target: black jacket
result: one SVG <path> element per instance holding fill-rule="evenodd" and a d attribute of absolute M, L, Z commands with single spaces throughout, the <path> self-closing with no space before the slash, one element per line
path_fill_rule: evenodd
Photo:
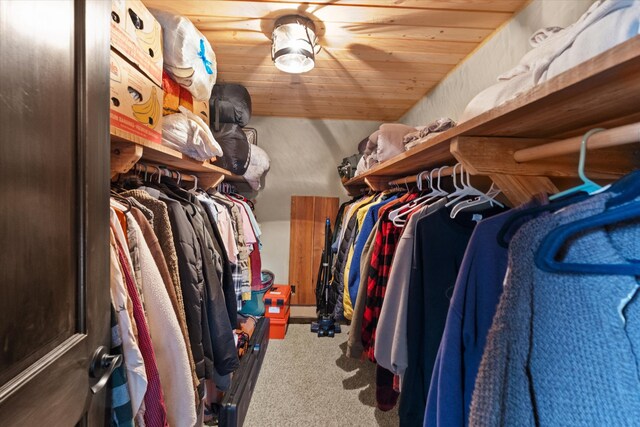
<path fill-rule="evenodd" d="M 195 232 L 196 238 L 200 247 L 204 281 L 205 311 L 203 316 L 207 320 L 211 343 L 214 368 L 218 374 L 225 375 L 235 371 L 239 366 L 239 360 L 233 334 L 221 281 L 222 266 L 220 264 L 220 275 L 216 266 L 216 261 L 221 262 L 220 253 L 216 251 L 211 235 L 207 228 L 208 218 L 205 222 L 206 213 L 194 195 L 178 187 L 170 179 L 163 179 L 163 182 L 171 193 L 169 196 L 178 198 L 182 203 L 188 218 Z"/>
<path fill-rule="evenodd" d="M 216 224 L 215 220 L 208 210 L 203 208 L 206 214 L 205 219 L 210 220 L 204 225 L 207 225 L 207 229 L 211 234 L 213 243 L 216 250 L 220 255 L 222 260 L 222 273 L 221 282 L 230 323 L 233 329 L 237 329 L 237 308 L 235 288 L 233 283 L 231 263 L 226 252 L 222 238 Z"/>
<path fill-rule="evenodd" d="M 192 226 L 181 204 L 165 195 L 161 195 L 160 200 L 166 203 L 172 230 L 178 261 L 179 272 L 190 344 L 195 364 L 196 373 L 200 382 L 198 393 L 202 399 L 204 392 L 204 381 L 213 362 L 211 344 L 208 332 L 208 323 L 206 316 L 204 293 L 204 280 L 201 249 Z M 205 354 L 207 355 L 208 363 L 205 362 Z"/>

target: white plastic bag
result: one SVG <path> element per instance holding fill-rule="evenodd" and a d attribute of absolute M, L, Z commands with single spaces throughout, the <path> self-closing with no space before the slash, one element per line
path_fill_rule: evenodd
<path fill-rule="evenodd" d="M 270 160 L 266 152 L 261 148 L 256 145 L 251 144 L 250 147 L 251 150 L 249 167 L 243 176 L 249 184 L 253 190 L 259 190 L 261 187 L 261 177 L 270 169 Z"/>
<path fill-rule="evenodd" d="M 217 78 L 217 66 L 215 54 L 209 42 L 193 24 L 190 20 L 182 16 L 155 9 L 149 9 L 161 25 L 163 30 L 163 42 L 164 68 L 176 82 L 189 91 L 195 100 L 208 101 Z"/>
<path fill-rule="evenodd" d="M 223 154 L 220 146 L 214 138 L 211 131 L 202 118 L 180 105 L 178 113 L 164 116 L 163 121 L 162 145 L 169 147 L 200 161 L 204 161 L 215 156 L 220 156 Z"/>

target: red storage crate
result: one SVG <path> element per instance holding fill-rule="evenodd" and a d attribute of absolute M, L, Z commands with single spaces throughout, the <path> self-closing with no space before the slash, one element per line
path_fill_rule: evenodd
<path fill-rule="evenodd" d="M 269 339 L 284 339 L 287 331 L 289 318 L 290 314 L 290 307 L 286 306 L 283 312 L 283 317 L 270 317 Z"/>
<path fill-rule="evenodd" d="M 286 318 L 288 321 L 289 313 L 289 307 L 291 294 L 291 290 L 290 286 L 284 285 L 275 285 L 264 295 L 265 311 L 265 316 L 273 320 Z"/>

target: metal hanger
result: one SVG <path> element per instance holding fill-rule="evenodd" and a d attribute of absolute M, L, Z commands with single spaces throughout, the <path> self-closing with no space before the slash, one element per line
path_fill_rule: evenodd
<path fill-rule="evenodd" d="M 110 192 L 110 196 L 114 199 L 123 204 L 126 206 L 126 210 L 122 212 L 125 214 L 129 213 L 133 207 L 131 201 L 119 194 L 111 188 Z"/>
<path fill-rule="evenodd" d="M 192 176 L 194 179 L 194 184 L 193 188 L 189 189 L 190 192 L 196 192 L 198 188 L 198 177 L 195 175 L 189 175 Z"/>

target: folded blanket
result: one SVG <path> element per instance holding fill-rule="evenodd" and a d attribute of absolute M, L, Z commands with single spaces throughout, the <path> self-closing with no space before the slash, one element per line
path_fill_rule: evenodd
<path fill-rule="evenodd" d="M 416 146 L 423 144 L 426 142 L 439 135 L 442 132 L 433 132 L 422 138 L 414 140 L 405 145 L 405 151 L 407 151 L 411 149 Z"/>
<path fill-rule="evenodd" d="M 479 93 L 467 106 L 459 121 L 463 121 L 496 107 L 541 83 L 637 35 L 639 30 L 640 1 L 630 0 L 598 0 L 575 23 L 563 30 L 556 32 L 552 29 L 543 29 L 533 34 L 532 39 L 543 39 L 535 48 L 525 54 L 517 66 L 499 76 L 499 82 Z"/>
<path fill-rule="evenodd" d="M 635 0 L 627 7 L 621 8 L 606 15 L 586 28 L 576 36 L 571 48 L 566 49 L 553 60 L 543 72 L 540 78 L 541 81 L 546 81 L 567 70 L 640 34 L 640 1 Z"/>
<path fill-rule="evenodd" d="M 377 150 L 378 140 L 380 133 L 379 129 L 369 136 L 368 140 L 367 140 L 363 154 L 365 155 L 369 155 L 376 152 Z"/>
<path fill-rule="evenodd" d="M 523 56 L 517 67 L 520 71 L 530 73 L 530 82 L 527 82 L 532 86 L 539 83 L 541 77 L 553 60 L 562 54 L 566 49 L 570 48 L 578 36 L 584 31 L 612 12 L 632 6 L 635 0 L 599 0 L 592 5 L 576 22 L 563 30 L 554 33 L 545 38 L 545 40 L 536 47 Z M 585 54 L 585 59 L 592 57 L 590 46 L 581 46 Z M 599 36 L 603 39 L 610 38 L 610 31 L 603 32 L 601 31 Z M 518 75 L 511 70 L 504 74 L 514 76 Z M 600 28 L 601 30 L 615 30 L 612 28 L 610 29 Z"/>
<path fill-rule="evenodd" d="M 403 143 L 405 144 L 405 150 L 407 149 L 406 144 L 410 143 L 417 140 L 424 138 L 428 135 L 437 132 L 441 132 L 450 129 L 456 125 L 455 121 L 449 118 L 439 118 L 432 122 L 426 126 L 416 128 L 419 130 L 405 135 L 403 139 Z M 412 145 L 415 146 L 416 144 Z"/>
<path fill-rule="evenodd" d="M 385 123 L 380 126 L 376 153 L 378 162 L 383 162 L 405 151 L 404 148 L 403 137 L 408 134 L 417 130 L 413 127 L 398 123 Z"/>

